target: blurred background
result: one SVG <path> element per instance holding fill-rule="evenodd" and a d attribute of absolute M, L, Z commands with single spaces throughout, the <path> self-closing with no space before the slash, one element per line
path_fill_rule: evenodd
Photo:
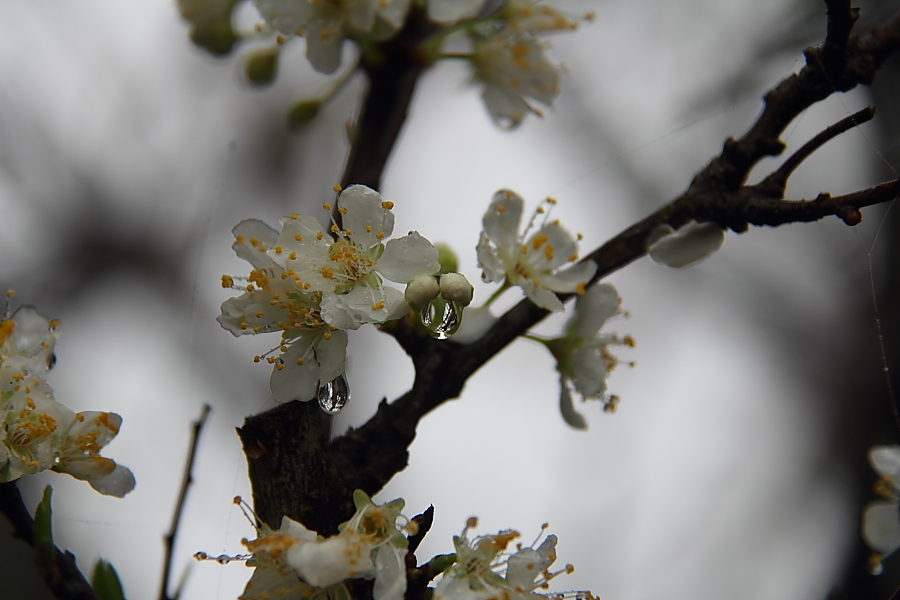
<path fill-rule="evenodd" d="M 866 208 L 864 223 L 851 229 L 836 219 L 728 235 L 721 251 L 688 271 L 669 271 L 643 259 L 611 277 L 629 314 L 606 327 L 637 339 L 608 383 L 622 401 L 616 415 L 583 405 L 590 427 L 585 433 L 568 428 L 557 413 L 558 383 L 553 357 L 533 341 L 519 340 L 474 375 L 461 396 L 423 419 L 407 467 L 376 499 L 406 498 L 408 516 L 435 505 L 435 523 L 418 554 L 421 561 L 448 551 L 468 516 L 480 516 L 479 534 L 515 527 L 528 543 L 545 521 L 559 538 L 559 561 L 577 566 L 554 589 L 589 589 L 608 600 L 888 598 L 900 583 L 900 561 L 889 559 L 880 579 L 866 574 L 857 525 L 874 478 L 864 456 L 869 445 L 897 442 L 882 363 L 899 368 L 897 210 Z M 46 473 L 19 482 L 31 510 L 45 485 L 53 485 L 56 544 L 74 552 L 86 573 L 101 556 L 115 564 L 130 600 L 158 598 L 164 544 L 188 449 L 190 425 L 206 402 L 214 408 L 203 434 L 176 552 L 175 574 L 189 570 L 184 600 L 236 598 L 251 572 L 240 564 L 194 563 L 194 552 L 237 554 L 254 531 L 230 501 L 236 494 L 250 499 L 245 460 L 234 430 L 246 416 L 272 407 L 267 368 L 251 359 L 277 342 L 268 336 L 236 340 L 217 325 L 222 274 L 245 275 L 249 267 L 232 254 L 230 229 L 243 218 L 276 221 L 292 211 L 325 217 L 320 204 L 331 199 L 347 153 L 346 133 L 364 86 L 358 75 L 305 129 L 289 132 L 286 115 L 293 102 L 316 94 L 329 81 L 306 65 L 300 39 L 287 44 L 274 86 L 251 90 L 240 74 L 249 43 L 220 60 L 191 45 L 187 28 L 172 1 L 31 1 L 0 2 L 0 285 L 63 323 L 56 368 L 48 377 L 58 400 L 77 410 L 112 410 L 125 417 L 122 432 L 104 453 L 135 471 L 138 488 L 124 499 L 106 498 L 69 476 Z M 741 136 L 761 108 L 760 94 L 803 65 L 801 49 L 824 39 L 824 5 L 813 0 L 634 0 L 630 2 L 559 0 L 563 10 L 597 12 L 594 23 L 552 39 L 551 55 L 566 66 L 561 94 L 543 119 L 530 118 L 514 133 L 493 126 L 463 64 L 440 64 L 423 78 L 381 190 L 395 205 L 398 235 L 414 228 L 433 241 L 452 244 L 482 303 L 495 288 L 481 284 L 474 251 L 483 212 L 497 188 L 514 188 L 534 207 L 548 194 L 560 200 L 554 216 L 583 237 L 583 254 L 680 193 L 730 135 Z M 845 193 L 896 177 L 900 166 L 900 63 L 895 57 L 872 88 L 835 96 L 803 113 L 782 136 L 790 153 L 828 125 L 874 101 L 877 119 L 832 141 L 805 162 L 789 182 L 788 198 Z M 354 400 L 335 425 L 336 434 L 369 418 L 381 398 L 394 399 L 412 383 L 411 363 L 390 338 L 370 329 L 352 333 L 348 373 Z M 0 525 L 0 574 L 5 598 L 48 598 L 4 520 Z M 883 19 L 896 3 L 861 0 L 860 33 Z M 538 333 L 555 336 L 566 320 L 561 314 L 540 325 Z M 779 164 L 773 159 L 757 167 L 755 182 Z M 886 351 L 880 351 L 874 300 L 878 305 Z M 521 295 L 513 289 L 496 306 L 511 306 Z M 239 16 L 252 23 L 252 7 Z"/>

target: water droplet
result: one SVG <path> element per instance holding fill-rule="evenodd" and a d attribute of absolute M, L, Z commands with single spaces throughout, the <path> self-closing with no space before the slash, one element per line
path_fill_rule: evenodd
<path fill-rule="evenodd" d="M 431 335 L 437 339 L 447 339 L 457 331 L 460 325 L 462 309 L 457 303 L 440 299 L 436 299 L 427 305 L 421 312 L 421 317 L 422 323 L 428 330 Z M 440 317 L 438 320 L 438 312 L 440 312 Z"/>
<path fill-rule="evenodd" d="M 48 370 L 52 370 L 55 366 L 57 363 L 57 358 L 56 354 L 51 352 L 48 358 L 48 362 L 47 366 Z"/>
<path fill-rule="evenodd" d="M 229 563 L 233 560 L 231 556 L 225 555 L 224 554 L 215 558 L 214 560 L 219 563 L 223 565 L 225 565 Z"/>
<path fill-rule="evenodd" d="M 490 277 L 484 272 L 481 273 L 481 278 L 484 283 L 490 283 L 491 281 Z"/>
<path fill-rule="evenodd" d="M 343 373 L 333 380 L 320 386 L 317 396 L 319 405 L 323 411 L 329 414 L 337 414 L 341 412 L 350 399 L 350 392 L 349 385 L 344 375 Z"/>

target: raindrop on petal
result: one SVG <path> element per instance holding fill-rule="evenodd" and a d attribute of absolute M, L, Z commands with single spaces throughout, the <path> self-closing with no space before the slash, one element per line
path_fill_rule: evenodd
<path fill-rule="evenodd" d="M 329 414 L 338 414 L 346 405 L 350 399 L 350 392 L 349 385 L 344 375 L 343 373 L 333 380 L 320 386 L 317 395 L 319 404 L 322 410 Z"/>

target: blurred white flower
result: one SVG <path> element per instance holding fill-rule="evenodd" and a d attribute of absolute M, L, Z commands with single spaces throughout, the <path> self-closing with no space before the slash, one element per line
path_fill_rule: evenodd
<path fill-rule="evenodd" d="M 494 196 L 482 220 L 483 227 L 477 247 L 478 266 L 483 270 L 482 278 L 487 282 L 504 282 L 504 286 L 519 286 L 530 300 L 546 310 L 562 311 L 564 306 L 555 293 L 583 293 L 585 286 L 596 270 L 596 265 L 591 262 L 576 264 L 564 270 L 559 269 L 564 265 L 577 260 L 577 241 L 556 221 L 544 222 L 538 230 L 526 239 L 534 221 L 534 216 L 523 232 L 519 233 L 524 201 L 518 194 L 509 190 L 500 190 Z M 544 209 L 540 206 L 537 213 L 543 213 Z M 550 204 L 556 203 L 551 199 L 547 199 Z"/>
<path fill-rule="evenodd" d="M 405 560 L 408 544 L 406 536 L 400 527 L 406 522 L 401 512 L 405 502 L 401 499 L 377 506 L 362 492 L 357 490 L 353 497 L 357 511 L 349 521 L 341 526 L 339 534 L 323 539 L 288 517 L 284 517 L 281 528 L 275 532 L 261 530 L 257 540 L 243 542 L 252 554 L 248 565 L 257 567 L 241 598 L 247 600 L 271 597 L 294 598 L 311 598 L 323 593 L 329 597 L 340 592 L 327 589 L 343 585 L 344 580 L 356 578 L 375 579 L 373 594 L 375 600 L 402 600 L 407 587 Z"/>
<path fill-rule="evenodd" d="M 332 223 L 331 230 L 336 240 L 324 231 L 316 219 L 306 214 L 282 220 L 282 230 L 269 254 L 289 275 L 302 283 L 304 290 L 321 292 L 321 314 L 325 322 L 338 329 L 356 329 L 366 323 L 380 323 L 401 317 L 411 310 L 400 290 L 383 284 L 385 279 L 405 285 L 420 275 L 433 275 L 439 271 L 438 252 L 429 241 L 414 231 L 403 237 L 383 242 L 392 233 L 394 225 L 393 203 L 384 201 L 379 193 L 364 186 L 354 185 L 345 190 L 339 195 L 338 206 L 343 228 Z"/>
<path fill-rule="evenodd" d="M 870 560 L 873 574 L 880 574 L 882 570 L 881 561 L 900 547 L 900 445 L 876 446 L 869 450 L 869 461 L 880 478 L 875 490 L 886 499 L 871 502 L 864 508 L 862 519 L 862 536 L 868 546 L 875 552 Z"/>
<path fill-rule="evenodd" d="M 347 340 L 347 334 L 326 323 L 322 318 L 320 304 L 322 293 L 310 291 L 295 275 L 286 273 L 282 267 L 273 260 L 268 251 L 275 248 L 278 232 L 258 220 L 245 220 L 232 229 L 236 240 L 232 246 L 238 257 L 248 261 L 253 268 L 247 278 L 223 276 L 223 287 L 245 290 L 241 296 L 228 299 L 222 305 L 218 322 L 235 336 L 280 331 L 282 336 L 281 342 L 268 356 L 256 357 L 256 362 L 263 358 L 274 365 L 270 380 L 270 387 L 276 400 L 282 402 L 293 400 L 307 401 L 315 397 L 318 387 L 344 374 Z M 243 285 L 236 284 L 235 280 L 248 282 Z"/>
<path fill-rule="evenodd" d="M 337 70 L 341 62 L 341 52 L 345 37 L 357 38 L 372 34 L 379 38 L 387 37 L 397 31 L 403 24 L 410 5 L 410 0 L 254 0 L 255 5 L 268 25 L 285 35 L 299 35 L 305 38 L 307 45 L 306 56 L 317 71 L 328 74 Z"/>
<path fill-rule="evenodd" d="M 537 539 L 531 546 L 525 547 L 520 544 L 512 554 L 506 550 L 510 543 L 519 537 L 519 532 L 506 530 L 493 535 L 480 536 L 470 540 L 467 531 L 478 524 L 473 517 L 467 524 L 461 535 L 453 538 L 456 551 L 456 562 L 445 572 L 434 590 L 434 600 L 487 600 L 491 598 L 501 598 L 509 600 L 543 600 L 547 597 L 534 591 L 538 589 L 546 589 L 550 580 L 563 572 L 573 572 L 573 568 L 568 564 L 564 570 L 555 573 L 548 570 L 556 559 L 557 536 L 549 535 L 537 546 Z"/>
<path fill-rule="evenodd" d="M 503 30 L 485 39 L 475 41 L 472 59 L 475 70 L 474 77 L 484 84 L 482 97 L 493 120 L 502 127 L 511 129 L 519 126 L 527 113 L 542 115 L 541 111 L 529 103 L 528 98 L 549 106 L 560 91 L 558 67 L 546 58 L 541 41 L 531 36 L 509 36 Z"/>
<path fill-rule="evenodd" d="M 576 21 L 542 0 L 507 0 L 503 13 L 508 28 L 514 32 L 534 35 L 572 30 L 576 29 L 578 25 Z"/>
<path fill-rule="evenodd" d="M 557 369 L 560 374 L 560 409 L 564 420 L 574 428 L 585 429 L 587 424 L 583 417 L 575 410 L 571 392 L 572 387 L 585 399 L 601 399 L 606 410 L 615 410 L 617 396 L 606 396 L 606 381 L 610 373 L 620 361 L 609 352 L 609 347 L 617 345 L 633 346 L 634 342 L 630 336 L 620 339 L 615 334 L 599 334 L 600 330 L 606 321 L 618 313 L 620 300 L 614 287 L 609 284 L 595 284 L 577 299 L 574 312 L 567 324 L 564 336 L 545 342 L 557 360 Z"/>
<path fill-rule="evenodd" d="M 9 377 L 14 371 L 23 374 L 44 373 L 53 367 L 56 361 L 54 348 L 59 332 L 59 321 L 47 319 L 31 306 L 21 306 L 10 318 L 0 321 L 0 364 Z"/>
<path fill-rule="evenodd" d="M 691 221 L 677 230 L 664 223 L 653 232 L 648 240 L 648 253 L 653 262 L 676 269 L 683 269 L 705 259 L 719 249 L 724 241 L 725 233 L 723 229 L 714 223 L 709 222 L 701 223 Z"/>
<path fill-rule="evenodd" d="M 427 16 L 433 21 L 443 24 L 447 24 L 454 23 L 463 19 L 474 17 L 479 13 L 485 4 L 486 0 L 428 0 L 427 7 Z"/>

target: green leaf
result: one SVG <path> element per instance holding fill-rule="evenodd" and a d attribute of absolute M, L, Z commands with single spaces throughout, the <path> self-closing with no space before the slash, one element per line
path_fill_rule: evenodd
<path fill-rule="evenodd" d="M 125 600 L 124 594 L 120 580 L 114 567 L 108 562 L 100 558 L 95 565 L 92 576 L 91 584 L 100 600 Z"/>
<path fill-rule="evenodd" d="M 41 571 L 52 571 L 55 563 L 55 548 L 52 530 L 52 510 L 51 505 L 52 487 L 48 485 L 44 490 L 42 500 L 36 509 L 33 524 L 35 561 Z"/>

